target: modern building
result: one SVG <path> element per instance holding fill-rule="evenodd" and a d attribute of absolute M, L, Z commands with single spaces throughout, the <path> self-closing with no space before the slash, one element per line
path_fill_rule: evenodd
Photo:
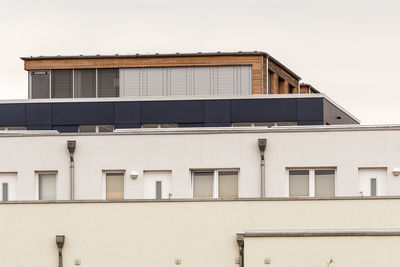
<path fill-rule="evenodd" d="M 195 54 L 149 55 L 79 56 L 33 57 L 23 58 L 28 75 L 29 100 L 6 101 L 0 102 L 0 125 L 3 129 L 54 130 L 61 132 L 110 132 L 114 129 L 133 128 L 176 127 L 217 127 L 246 126 L 359 124 L 357 119 L 330 99 L 308 85 L 299 84 L 300 77 L 265 52 L 239 53 L 199 53 Z"/>
<path fill-rule="evenodd" d="M 28 75 L 29 99 L 0 101 L 0 213 L 0 236 L 7 240 L 0 245 L 4 266 L 55 266 L 61 255 L 66 266 L 290 266 L 396 266 L 400 233 L 396 211 L 399 207 L 400 183 L 400 125 L 364 126 L 352 115 L 309 84 L 300 83 L 300 77 L 268 54 L 261 52 L 225 53 L 33 57 L 23 58 Z"/>

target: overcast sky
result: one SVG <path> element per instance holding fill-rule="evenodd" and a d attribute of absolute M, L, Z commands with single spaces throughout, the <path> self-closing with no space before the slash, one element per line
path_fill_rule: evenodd
<path fill-rule="evenodd" d="M 276 58 L 301 77 L 303 82 L 311 84 L 361 120 L 362 124 L 400 123 L 400 1 L 384 0 L 375 1 L 365 0 L 244 0 L 240 1 L 226 0 L 199 0 L 195 1 L 159 0 L 126 1 L 80 0 L 0 0 L 0 99 L 27 98 L 27 73 L 23 69 L 23 61 L 18 58 L 22 56 L 58 55 L 198 52 L 235 51 L 264 51 Z"/>

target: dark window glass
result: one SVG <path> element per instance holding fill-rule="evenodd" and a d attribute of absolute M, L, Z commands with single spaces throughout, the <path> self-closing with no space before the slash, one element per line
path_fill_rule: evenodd
<path fill-rule="evenodd" d="M 377 196 L 377 185 L 376 178 L 371 178 L 371 196 Z"/>
<path fill-rule="evenodd" d="M 50 83 L 49 78 L 49 71 L 34 71 L 32 72 L 31 73 L 31 98 L 33 99 L 44 98 L 48 98 L 50 97 L 49 84 Z"/>
<path fill-rule="evenodd" d="M 8 185 L 7 183 L 3 183 L 2 188 L 3 186 L 3 195 L 2 200 L 4 201 L 8 201 Z"/>
<path fill-rule="evenodd" d="M 52 70 L 51 77 L 51 87 L 52 95 L 51 93 L 52 98 L 72 98 L 72 70 Z"/>
<path fill-rule="evenodd" d="M 161 181 L 156 181 L 156 199 L 161 199 L 162 197 L 162 185 Z"/>
<path fill-rule="evenodd" d="M 96 73 L 95 69 L 84 69 L 82 70 L 75 70 L 74 73 L 74 97 L 77 98 L 85 98 L 96 97 Z"/>
<path fill-rule="evenodd" d="M 98 97 L 118 97 L 119 95 L 119 69 L 98 69 Z"/>

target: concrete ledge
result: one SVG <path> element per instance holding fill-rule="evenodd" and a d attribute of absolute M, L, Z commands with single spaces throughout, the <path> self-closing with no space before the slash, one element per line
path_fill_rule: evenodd
<path fill-rule="evenodd" d="M 254 231 L 250 231 L 243 234 L 244 237 L 317 237 L 340 236 L 400 236 L 400 229 L 338 229 L 329 229 L 327 230 L 276 230 Z"/>
<path fill-rule="evenodd" d="M 84 203 L 180 203 L 207 202 L 274 202 L 278 201 L 291 202 L 312 201 L 310 202 L 321 201 L 368 201 L 391 200 L 400 200 L 400 196 L 382 196 L 380 197 L 335 197 L 331 198 L 311 197 L 282 197 L 260 198 L 234 198 L 212 199 L 205 198 L 205 199 L 180 198 L 172 199 L 162 199 L 158 200 L 154 199 L 135 199 L 113 200 L 103 200 L 99 199 L 93 200 L 57 200 L 53 201 L 35 200 L 11 201 L 6 201 L 4 202 L 0 201 L 0 205 L 21 204 L 66 204 L 77 203 L 75 204 Z"/>

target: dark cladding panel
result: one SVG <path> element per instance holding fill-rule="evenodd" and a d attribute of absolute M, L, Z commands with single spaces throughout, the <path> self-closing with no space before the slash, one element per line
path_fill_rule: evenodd
<path fill-rule="evenodd" d="M 32 104 L 27 104 L 27 115 L 26 113 L 27 119 L 27 124 L 28 126 L 37 125 L 49 125 L 51 130 L 52 119 L 51 114 L 52 116 L 52 112 L 51 110 L 52 108 L 50 103 L 34 103 Z"/>
<path fill-rule="evenodd" d="M 27 128 L 27 130 L 52 130 L 52 126 L 50 125 L 28 125 Z"/>
<path fill-rule="evenodd" d="M 293 97 L 288 99 L 245 99 L 231 100 L 231 122 L 248 122 L 283 121 L 297 121 L 297 101 Z"/>
<path fill-rule="evenodd" d="M 117 124 L 115 125 L 115 129 L 124 129 L 137 128 L 141 128 L 141 124 L 139 123 L 131 123 L 129 124 Z"/>
<path fill-rule="evenodd" d="M 26 124 L 26 104 L 1 104 L 0 107 L 0 126 L 25 126 Z"/>
<path fill-rule="evenodd" d="M 140 102 L 116 102 L 115 105 L 115 119 L 114 117 L 115 124 L 124 124 L 139 123 L 140 125 Z"/>
<path fill-rule="evenodd" d="M 297 117 L 298 121 L 323 121 L 323 113 L 322 115 L 323 107 L 323 99 L 321 98 L 299 98 L 301 99 L 297 99 Z"/>
<path fill-rule="evenodd" d="M 209 123 L 222 122 L 230 122 L 230 101 L 228 100 L 208 100 L 204 101 L 204 122 L 206 123 L 211 122 Z"/>
<path fill-rule="evenodd" d="M 324 98 L 323 103 L 323 119 L 325 123 L 330 125 L 347 124 L 359 124 L 359 122 L 358 122 L 341 110 L 341 109 L 334 105 L 330 102 Z"/>
<path fill-rule="evenodd" d="M 199 123 L 203 122 L 204 118 L 204 114 L 203 109 L 204 104 L 203 101 L 150 101 L 146 101 L 141 103 L 141 122 L 144 123 Z"/>
<path fill-rule="evenodd" d="M 53 125 L 71 125 L 94 124 L 114 124 L 114 102 L 85 102 L 87 103 L 82 102 L 80 103 L 53 103 Z"/>
<path fill-rule="evenodd" d="M 78 132 L 78 125 L 54 125 L 53 128 L 53 130 L 56 130 L 60 132 L 61 133 L 71 133 Z"/>
<path fill-rule="evenodd" d="M 313 125 L 323 125 L 323 121 L 298 121 L 298 125 L 300 126 Z"/>
<path fill-rule="evenodd" d="M 202 123 L 181 123 L 177 126 L 180 128 L 189 127 L 202 127 L 205 125 Z"/>
<path fill-rule="evenodd" d="M 220 122 L 218 123 L 204 123 L 204 127 L 230 127 L 231 125 L 231 123 L 229 122 Z"/>

